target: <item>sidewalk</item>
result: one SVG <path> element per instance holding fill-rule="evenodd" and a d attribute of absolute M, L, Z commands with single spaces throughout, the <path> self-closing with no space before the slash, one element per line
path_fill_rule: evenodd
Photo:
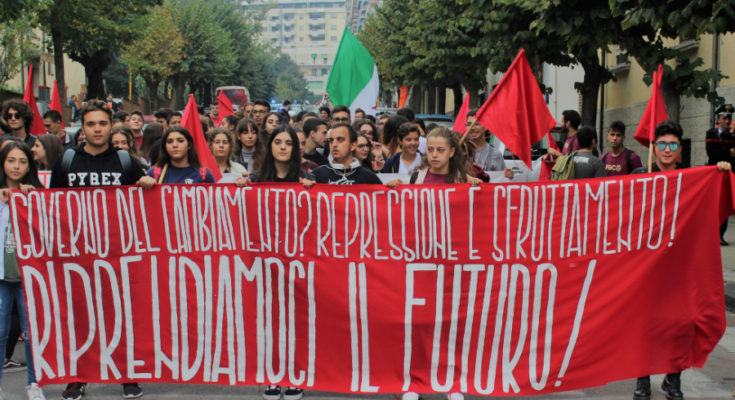
<path fill-rule="evenodd" d="M 731 216 L 729 220 L 729 225 L 725 237 L 726 241 L 730 243 L 730 246 L 721 246 L 721 252 L 723 267 L 723 271 L 725 286 L 725 301 L 727 309 L 732 312 L 735 312 L 735 217 Z"/>

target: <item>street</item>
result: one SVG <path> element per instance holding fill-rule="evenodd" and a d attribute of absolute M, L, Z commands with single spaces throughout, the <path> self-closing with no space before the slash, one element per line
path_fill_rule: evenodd
<path fill-rule="evenodd" d="M 732 391 L 735 385 L 735 314 L 727 313 L 728 328 L 726 333 L 702 370 L 689 370 L 684 372 L 682 378 L 682 389 L 687 399 L 707 399 L 716 400 L 731 399 Z M 210 400 L 225 399 L 260 399 L 260 392 L 258 388 L 250 387 L 237 388 L 220 386 L 194 385 L 161 385 L 144 384 L 143 388 L 145 392 L 144 398 L 153 399 L 170 399 L 189 400 L 206 398 Z M 603 387 L 562 393 L 534 398 L 565 399 L 631 399 L 635 380 L 610 383 Z M 3 378 L 3 388 L 6 399 L 25 399 L 24 387 L 26 380 L 25 370 L 6 374 Z M 95 399 L 104 400 L 121 399 L 121 387 L 117 385 L 109 385 L 91 384 L 84 399 Z M 348 399 L 392 399 L 395 397 L 386 395 L 378 396 L 343 395 L 319 392 L 305 392 L 305 398 L 331 400 Z M 54 385 L 44 388 L 47 399 L 60 399 L 63 386 Z M 666 399 L 659 388 L 662 379 L 661 375 L 652 377 L 653 399 Z M 20 345 L 16 350 L 16 357 L 21 360 L 24 354 Z M 446 397 L 439 395 L 425 396 L 429 400 L 440 400 Z M 466 396 L 466 400 L 479 399 L 483 397 Z"/>

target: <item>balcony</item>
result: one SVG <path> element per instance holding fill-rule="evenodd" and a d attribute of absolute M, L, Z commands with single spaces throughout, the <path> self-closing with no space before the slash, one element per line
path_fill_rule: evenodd
<path fill-rule="evenodd" d="M 309 29 L 312 30 L 324 30 L 326 26 L 325 23 L 320 23 L 314 24 L 310 23 L 309 25 Z"/>
<path fill-rule="evenodd" d="M 630 69 L 630 65 L 629 57 L 627 52 L 619 52 L 616 56 L 616 64 L 610 68 L 610 72 L 615 75 L 616 75 L 628 72 Z"/>
<path fill-rule="evenodd" d="M 325 41 L 326 37 L 324 34 L 315 35 L 311 34 L 310 33 L 309 37 L 311 41 Z"/>

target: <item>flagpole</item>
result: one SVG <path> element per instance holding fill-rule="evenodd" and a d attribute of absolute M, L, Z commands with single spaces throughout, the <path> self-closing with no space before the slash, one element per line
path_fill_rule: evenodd
<path fill-rule="evenodd" d="M 648 166 L 648 171 L 649 173 L 652 172 L 653 157 L 654 143 L 651 141 L 649 141 L 648 163 L 647 168 Z"/>
<path fill-rule="evenodd" d="M 460 144 L 462 144 L 465 142 L 466 138 L 469 134 L 476 124 L 477 120 L 475 119 L 467 129 L 460 139 Z"/>

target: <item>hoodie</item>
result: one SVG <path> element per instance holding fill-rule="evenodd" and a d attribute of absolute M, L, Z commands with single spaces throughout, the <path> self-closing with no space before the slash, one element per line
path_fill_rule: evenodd
<path fill-rule="evenodd" d="M 50 188 L 85 187 L 131 185 L 137 183 L 140 178 L 144 176 L 144 172 L 134 160 L 126 172 L 124 169 L 116 148 L 109 146 L 105 152 L 95 155 L 87 153 L 84 149 L 84 143 L 74 149 L 75 153 L 69 169 L 65 171 L 62 165 L 63 156 L 58 159 L 52 171 L 50 182 Z"/>
<path fill-rule="evenodd" d="M 344 165 L 335 163 L 330 154 L 330 165 L 323 165 L 313 170 L 312 173 L 317 183 L 338 184 L 346 185 L 357 184 L 383 184 L 376 174 L 362 166 L 356 158 L 352 157 L 352 163 L 346 169 Z"/>

